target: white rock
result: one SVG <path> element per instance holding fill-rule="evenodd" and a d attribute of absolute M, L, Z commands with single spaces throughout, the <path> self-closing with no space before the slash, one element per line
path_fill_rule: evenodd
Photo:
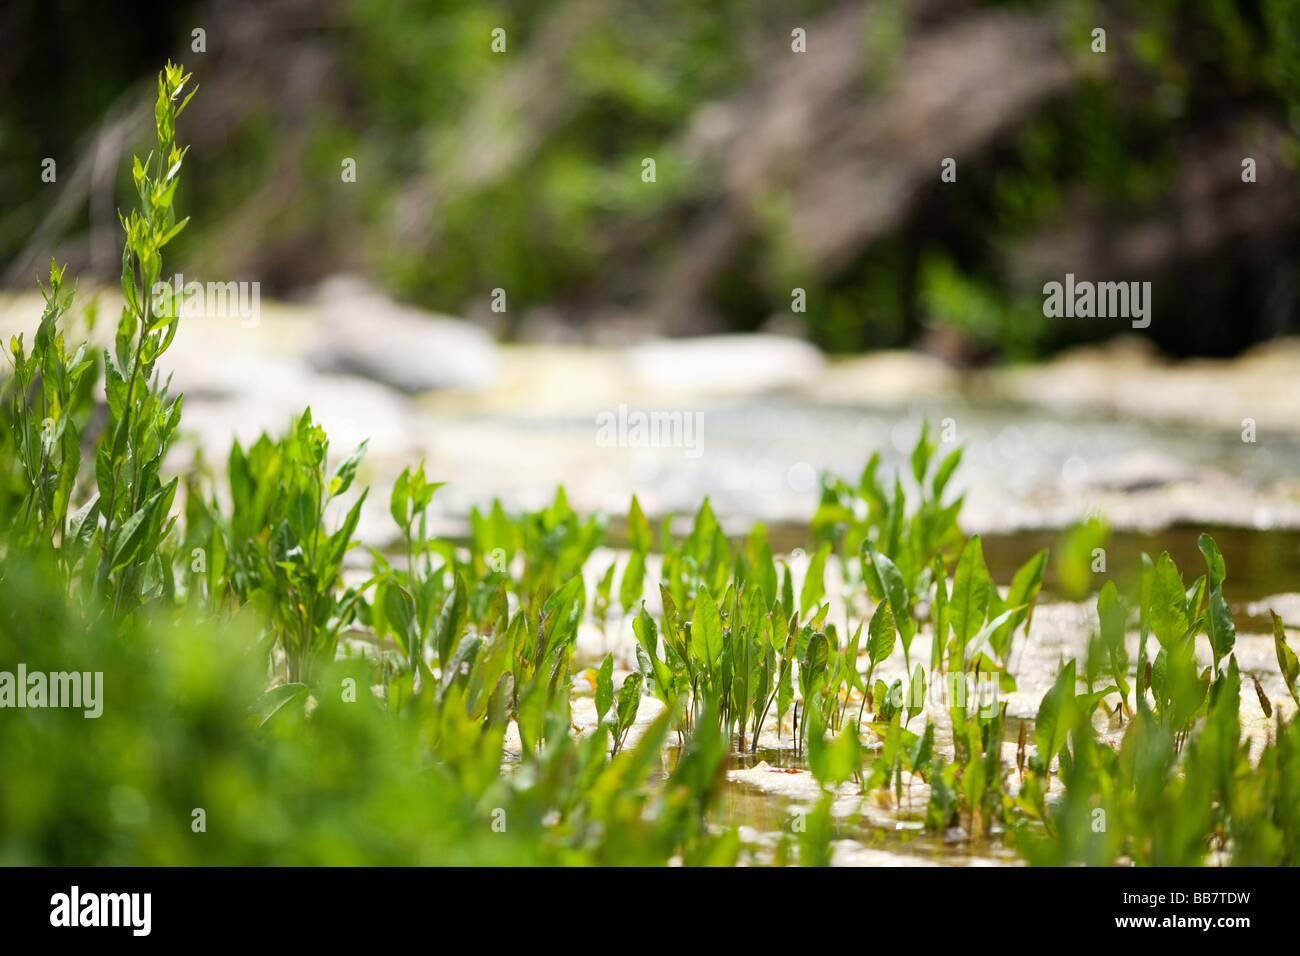
<path fill-rule="evenodd" d="M 735 394 L 745 394 L 807 385 L 823 372 L 825 360 L 814 346 L 796 338 L 762 334 L 745 335 L 724 335 L 654 341 L 632 347 L 625 353 L 631 375 L 638 385 L 655 390 Z"/>
<path fill-rule="evenodd" d="M 414 394 L 440 389 L 481 389 L 491 384 L 498 374 L 499 362 L 496 344 L 488 334 L 471 324 L 392 301 L 360 279 L 337 276 L 323 282 L 318 293 L 324 321 L 319 340 L 309 351 L 308 359 L 317 370 L 353 374 L 384 383 L 403 392 Z"/>
<path fill-rule="evenodd" d="M 1093 463 L 1082 470 L 1081 483 L 1093 487 L 1124 491 L 1134 491 L 1162 486 L 1195 479 L 1194 469 L 1165 455 L 1148 450 L 1136 450 L 1119 456 L 1109 458 Z"/>

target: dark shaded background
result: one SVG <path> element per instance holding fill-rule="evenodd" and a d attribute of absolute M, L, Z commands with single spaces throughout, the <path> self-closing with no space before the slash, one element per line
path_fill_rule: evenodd
<path fill-rule="evenodd" d="M 1042 316 L 1042 283 L 1064 277 L 1152 281 L 1156 316 L 1146 333 L 1168 354 L 1232 354 L 1300 324 L 1300 5 L 1290 0 L 1118 0 L 1114 2 L 769 2 L 765 0 L 558 0 L 554 3 L 351 0 L 103 4 L 13 0 L 0 9 L 0 275 L 9 287 L 27 288 L 51 254 L 84 278 L 114 279 L 121 247 L 114 209 L 129 204 L 127 156 L 147 135 L 152 77 L 168 56 L 185 64 L 205 90 L 183 120 L 182 138 L 193 144 L 179 207 L 194 219 L 176 247 L 178 270 L 213 279 L 261 280 L 266 294 L 299 295 L 335 271 L 362 271 L 400 298 L 486 322 L 505 337 L 604 341 L 729 329 L 797 330 L 832 352 L 914 345 L 961 362 L 1028 357 L 1123 330 L 1116 320 L 1049 321 Z M 489 311 L 492 289 L 508 291 L 506 317 Z M 958 182 L 939 182 L 944 157 L 958 160 Z M 41 160 L 57 159 L 58 183 L 40 182 Z M 340 182 L 342 158 L 357 160 L 358 182 Z M 1241 183 L 1241 159 L 1257 160 L 1258 182 Z M 1091 29 L 1107 29 L 1107 53 L 1091 52 Z M 807 290 L 807 313 L 791 313 L 792 288 Z M 507 29 L 507 53 L 490 51 L 493 28 Z M 656 158 L 657 182 L 641 182 L 641 160 Z M 807 30 L 807 53 L 791 52 L 793 28 Z M 192 29 L 206 30 L 206 53 L 191 50 Z"/>

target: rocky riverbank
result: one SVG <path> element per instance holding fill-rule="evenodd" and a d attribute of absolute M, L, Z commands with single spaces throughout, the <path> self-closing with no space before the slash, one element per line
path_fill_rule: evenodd
<path fill-rule="evenodd" d="M 470 508 L 500 497 L 508 507 L 537 507 L 563 482 L 575 508 L 622 513 L 634 491 L 651 517 L 694 510 L 707 494 L 723 521 L 802 524 L 814 510 L 822 469 L 855 478 L 871 449 L 884 449 L 885 468 L 901 467 L 923 417 L 967 449 L 954 485 L 967 493 L 962 522 L 972 533 L 1061 528 L 1090 514 L 1103 514 L 1116 529 L 1152 530 L 1180 523 L 1263 529 L 1300 528 L 1300 345 L 1283 339 L 1230 360 L 1169 363 L 1132 338 L 1066 353 L 1043 363 L 962 372 L 919 352 L 884 352 L 832 360 L 799 339 L 775 335 L 658 339 L 625 346 L 498 344 L 471 324 L 398 305 L 358 283 L 335 283 L 309 304 L 263 301 L 255 326 L 227 318 L 186 318 L 168 356 L 175 390 L 184 391 L 188 449 L 211 462 L 224 460 L 232 435 L 247 443 L 264 429 L 279 430 L 305 404 L 325 426 L 337 455 L 369 438 L 365 477 L 381 488 L 407 463 L 425 458 L 429 474 L 447 482 L 433 506 L 448 530 L 461 528 Z M 27 295 L 0 299 L 0 329 L 6 335 L 35 328 L 41 301 Z M 374 499 L 362 525 L 363 538 L 382 546 L 393 531 L 383 500 Z M 601 421 L 623 423 L 611 442 Z M 112 315 L 112 296 L 103 294 L 102 310 Z M 681 431 L 684 423 L 699 424 L 696 436 Z"/>

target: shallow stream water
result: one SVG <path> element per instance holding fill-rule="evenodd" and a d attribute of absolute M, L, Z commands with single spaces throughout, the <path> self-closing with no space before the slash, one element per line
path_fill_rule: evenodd
<path fill-rule="evenodd" d="M 851 784 L 841 789 L 835 804 L 835 863 L 849 865 L 901 864 L 1006 865 L 1019 862 L 1014 849 L 998 834 L 972 840 L 962 828 L 939 834 L 923 827 L 929 789 L 920 781 L 905 782 L 901 803 L 890 792 L 859 794 Z M 773 735 L 765 732 L 761 746 L 732 754 L 728 763 L 728 776 L 713 818 L 720 824 L 741 826 L 760 853 L 772 853 L 779 840 L 796 841 L 796 821 L 812 807 L 819 790 L 807 769 L 805 757 L 792 746 L 787 722 L 784 746 L 774 746 Z M 1246 643 L 1263 644 L 1271 628 L 1262 600 L 1279 607 L 1278 595 L 1300 608 L 1300 532 L 1208 529 L 1222 550 L 1229 570 L 1228 592 L 1242 642 L 1239 650 L 1245 670 L 1268 657 L 1249 653 Z M 1141 554 L 1169 550 L 1191 584 L 1204 562 L 1197 547 L 1198 529 L 1175 527 L 1159 533 L 1116 532 L 1108 543 L 1108 557 L 1118 569 L 1137 569 Z M 1008 581 L 1016 568 L 1039 548 L 1058 546 L 1060 534 L 1045 532 L 985 537 L 985 555 L 994 581 Z M 1009 767 L 1014 787 L 1014 753 L 1023 725 L 1028 741 L 1034 739 L 1032 714 L 1008 714 L 1004 728 L 1004 764 Z M 1051 653 L 1022 655 L 1025 672 L 1017 675 L 1023 686 L 1044 681 Z M 787 548 L 802 544 L 800 529 L 788 525 L 773 537 Z M 1050 566 L 1040 603 L 1052 604 L 1061 598 Z M 936 748 L 950 742 L 943 715 L 931 714 L 936 723 Z M 1289 705 L 1279 684 L 1266 680 L 1275 704 Z M 1035 628 L 1029 641 L 1041 640 L 1044 632 Z M 916 718 L 913 729 L 924 725 L 924 717 Z M 1051 641 L 1060 636 L 1049 630 Z"/>

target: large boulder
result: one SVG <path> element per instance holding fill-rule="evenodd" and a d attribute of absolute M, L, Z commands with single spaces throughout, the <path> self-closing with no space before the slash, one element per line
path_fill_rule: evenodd
<path fill-rule="evenodd" d="M 318 371 L 353 374 L 379 382 L 412 395 L 440 389 L 482 389 L 492 384 L 498 374 L 499 358 L 496 344 L 486 332 L 462 320 L 431 313 L 393 301 L 357 277 L 343 276 L 328 278 L 317 290 L 323 321 L 319 341 L 309 350 L 308 359 Z"/>

